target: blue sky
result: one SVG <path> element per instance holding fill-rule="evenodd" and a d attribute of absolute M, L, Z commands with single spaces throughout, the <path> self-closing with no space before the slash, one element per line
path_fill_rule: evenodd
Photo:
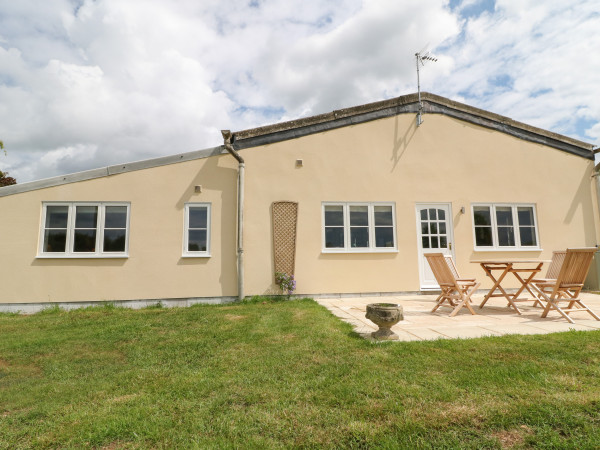
<path fill-rule="evenodd" d="M 7 155 L 0 155 L 0 167 L 22 182 L 99 167 L 204 148 L 221 144 L 220 129 L 239 130 L 416 92 L 415 52 L 427 46 L 439 60 L 427 63 L 421 72 L 421 89 L 598 145 L 600 141 L 600 31 L 600 3 L 596 0 L 423 0 L 416 2 L 405 0 L 218 0 L 127 0 L 0 0 L 0 137 L 5 143 Z"/>

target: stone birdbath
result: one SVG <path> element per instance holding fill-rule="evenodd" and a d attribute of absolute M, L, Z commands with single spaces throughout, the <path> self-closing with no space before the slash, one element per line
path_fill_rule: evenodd
<path fill-rule="evenodd" d="M 371 333 L 372 337 L 377 340 L 398 340 L 399 336 L 391 330 L 391 327 L 398 323 L 401 320 L 403 320 L 403 309 L 400 305 L 391 303 L 373 303 L 366 306 L 366 318 L 375 323 L 380 328 L 376 331 Z"/>

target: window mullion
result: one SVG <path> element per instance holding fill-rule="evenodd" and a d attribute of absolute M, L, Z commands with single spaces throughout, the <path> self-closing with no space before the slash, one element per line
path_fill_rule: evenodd
<path fill-rule="evenodd" d="M 344 243 L 344 250 L 349 251 L 351 247 L 350 228 L 349 211 L 350 207 L 348 203 L 343 205 L 343 211 Z"/>
<path fill-rule="evenodd" d="M 104 239 L 105 217 L 105 204 L 100 203 L 98 206 L 97 230 L 96 249 L 96 254 L 102 254 L 104 251 Z"/>
<path fill-rule="evenodd" d="M 521 248 L 521 243 L 520 228 L 518 220 L 517 208 L 516 204 L 511 206 L 511 210 L 513 221 L 513 232 L 515 236 L 515 244 L 517 248 Z"/>
<path fill-rule="evenodd" d="M 494 249 L 498 249 L 499 247 L 497 219 L 496 216 L 496 206 L 494 205 L 490 205 L 491 217 L 492 229 L 493 247 Z"/>
<path fill-rule="evenodd" d="M 68 210 L 68 219 L 67 224 L 68 222 L 67 235 L 67 244 L 66 255 L 72 255 L 73 253 L 74 242 L 74 238 L 75 214 L 74 213 L 76 205 L 75 203 L 69 205 Z"/>
<path fill-rule="evenodd" d="M 369 249 L 371 250 L 375 249 L 375 229 L 374 206 L 371 202 L 368 206 L 368 229 Z"/>

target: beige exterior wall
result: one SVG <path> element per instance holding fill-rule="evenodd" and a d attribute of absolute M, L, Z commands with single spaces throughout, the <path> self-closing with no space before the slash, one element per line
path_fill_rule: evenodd
<path fill-rule="evenodd" d="M 522 258 L 549 259 L 552 250 L 598 244 L 598 215 L 592 161 L 441 115 L 426 114 L 424 123 L 416 129 L 414 114 L 406 114 L 240 151 L 246 162 L 245 211 L 245 295 L 274 293 L 271 203 L 285 199 L 299 203 L 296 269 L 298 294 L 418 291 L 420 286 L 415 205 L 420 202 L 451 203 L 456 261 L 462 275 L 481 279 L 484 288 L 491 286 L 479 266 L 469 261 L 480 259 Z M 2 261 L 0 303 L 55 302 L 231 296 L 237 295 L 236 260 L 236 190 L 237 162 L 228 154 L 7 196 L 0 198 L 0 257 Z M 126 201 L 132 203 L 128 259 L 36 259 L 43 201 Z M 357 202 L 395 202 L 398 251 L 393 253 L 356 253 L 334 254 L 322 252 L 322 205 L 324 201 Z M 514 252 L 474 252 L 471 206 L 473 202 L 535 203 L 542 251 Z M 211 258 L 182 258 L 184 203 L 195 201 L 212 203 Z M 202 185 L 203 193 L 194 194 L 194 185 Z M 303 159 L 303 167 L 296 167 L 295 160 Z"/>
<path fill-rule="evenodd" d="M 281 200 L 298 201 L 299 209 L 296 267 L 297 293 L 302 294 L 419 291 L 416 202 L 451 203 L 456 260 L 462 276 L 476 277 L 483 282 L 482 288 L 492 287 L 482 270 L 473 260 L 510 258 L 523 259 L 550 259 L 552 250 L 581 246 L 594 246 L 597 242 L 597 213 L 592 178 L 593 162 L 567 153 L 441 115 L 426 115 L 424 124 L 416 128 L 414 115 L 407 114 L 241 151 L 246 163 L 246 278 L 247 294 L 271 293 L 273 265 L 270 214 L 270 203 Z M 321 205 L 323 201 L 362 202 L 396 202 L 398 253 L 322 253 L 322 217 Z M 536 205 L 541 251 L 475 252 L 471 212 L 471 204 L 477 202 L 532 203 Z M 296 159 L 303 159 L 303 168 L 295 167 Z M 464 205 L 466 214 L 459 213 Z"/>
<path fill-rule="evenodd" d="M 59 302 L 232 296 L 236 296 L 235 219 L 237 164 L 229 155 L 215 157 L 131 172 L 13 195 L 0 198 L 0 209 L 2 216 L 0 223 L 0 259 L 2 261 L 0 303 Z M 129 258 L 59 259 L 37 258 L 42 203 L 46 201 L 125 201 L 131 203 L 129 251 Z M 210 202 L 212 206 L 212 245 L 210 258 L 182 258 L 185 202 Z M 202 193 L 195 194 L 194 185 L 202 185 Z"/>

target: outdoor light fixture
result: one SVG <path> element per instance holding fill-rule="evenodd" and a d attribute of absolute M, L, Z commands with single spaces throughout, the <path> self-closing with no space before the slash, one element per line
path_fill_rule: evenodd
<path fill-rule="evenodd" d="M 429 51 L 423 53 L 424 49 L 419 52 L 415 53 L 416 61 L 417 74 L 418 88 L 418 102 L 417 127 L 423 122 L 422 118 L 422 114 L 423 106 L 421 101 L 420 90 L 420 79 L 419 64 L 424 65 L 425 61 L 429 61 L 436 62 L 438 59 L 432 56 Z"/>

